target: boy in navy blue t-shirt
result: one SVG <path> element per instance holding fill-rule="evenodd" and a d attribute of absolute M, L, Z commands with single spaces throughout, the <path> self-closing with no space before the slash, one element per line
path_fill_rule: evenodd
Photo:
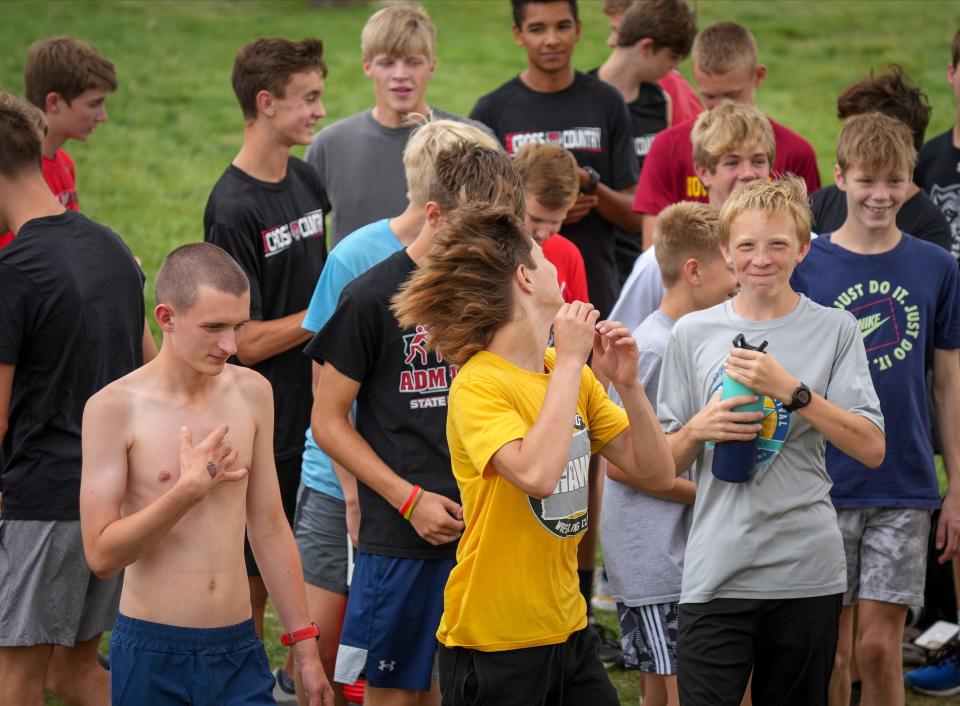
<path fill-rule="evenodd" d="M 902 704 L 901 645 L 907 606 L 923 604 L 927 542 L 932 511 L 940 505 L 927 412 L 925 376 L 932 368 L 936 419 L 946 421 L 960 416 L 960 279 L 955 261 L 942 249 L 901 232 L 896 225 L 896 215 L 906 198 L 917 155 L 909 129 L 898 121 L 876 112 L 850 117 L 839 135 L 835 181 L 847 199 L 847 218 L 840 228 L 813 241 L 809 254 L 794 275 L 795 288 L 821 304 L 848 310 L 858 319 L 873 380 L 887 423 L 887 451 L 883 464 L 874 471 L 828 444 L 826 459 L 846 553 L 848 589 L 844 597 L 836 665 L 832 677 L 830 703 L 850 703 L 849 661 L 856 643 L 865 704 Z M 946 470 L 951 480 L 936 533 L 941 562 L 956 554 L 960 520 L 960 436 L 944 423 L 940 428 Z M 854 606 L 859 612 L 854 636 Z"/>

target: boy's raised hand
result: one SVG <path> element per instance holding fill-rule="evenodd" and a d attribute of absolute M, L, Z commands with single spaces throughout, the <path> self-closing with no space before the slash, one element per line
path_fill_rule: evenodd
<path fill-rule="evenodd" d="M 554 319 L 553 327 L 558 366 L 561 362 L 574 364 L 581 366 L 585 364 L 593 347 L 596 325 L 600 313 L 591 304 L 575 301 L 561 306 Z"/>
<path fill-rule="evenodd" d="M 180 477 L 178 482 L 186 485 L 197 499 L 201 499 L 216 485 L 222 482 L 230 482 L 242 480 L 247 474 L 247 468 L 232 470 L 238 456 L 238 450 L 231 447 L 228 437 L 229 427 L 225 423 L 216 428 L 201 442 L 194 448 L 191 430 L 185 426 L 181 427 L 180 460 Z"/>
<path fill-rule="evenodd" d="M 639 358 L 638 346 L 630 331 L 618 321 L 602 321 L 596 325 L 593 346 L 593 369 L 616 385 L 629 385 L 637 382 L 637 370 Z"/>

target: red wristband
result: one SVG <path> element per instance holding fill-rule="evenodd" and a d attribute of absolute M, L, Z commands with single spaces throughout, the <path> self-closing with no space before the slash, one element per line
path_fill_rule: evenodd
<path fill-rule="evenodd" d="M 309 627 L 282 634 L 280 636 L 280 641 L 282 645 L 288 647 L 292 646 L 296 643 L 311 638 L 319 639 L 320 632 L 318 627 L 315 623 L 311 623 Z"/>
<path fill-rule="evenodd" d="M 419 493 L 422 489 L 420 485 L 414 485 L 411 492 L 409 496 L 405 502 L 398 511 L 402 516 L 406 517 L 407 512 L 414 501 L 417 497 Z"/>

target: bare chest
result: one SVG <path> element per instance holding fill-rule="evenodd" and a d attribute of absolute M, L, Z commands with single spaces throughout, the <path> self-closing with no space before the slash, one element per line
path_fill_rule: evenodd
<path fill-rule="evenodd" d="M 128 482 L 125 505 L 126 515 L 151 503 L 174 487 L 180 476 L 181 427 L 186 426 L 191 432 L 193 446 L 198 446 L 211 432 L 222 424 L 229 425 L 226 442 L 239 453 L 234 468 L 250 468 L 256 426 L 253 416 L 245 406 L 236 400 L 225 399 L 213 409 L 198 411 L 187 408 L 171 409 L 159 404 L 145 404 L 137 411 L 131 445 L 128 450 Z M 207 499 L 214 503 L 203 502 L 194 510 L 201 510 L 206 505 L 244 499 L 247 482 L 221 484 L 213 490 Z"/>

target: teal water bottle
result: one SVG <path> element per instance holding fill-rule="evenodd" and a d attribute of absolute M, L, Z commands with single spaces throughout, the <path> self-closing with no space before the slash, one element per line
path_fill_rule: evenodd
<path fill-rule="evenodd" d="M 744 483 L 749 481 L 756 475 L 756 463 L 758 436 L 748 441 L 729 441 L 715 443 L 712 465 L 712 473 L 718 479 L 733 483 Z M 759 397 L 756 401 L 736 407 L 733 412 L 749 412 L 762 411 L 763 403 L 756 392 L 724 373 L 722 380 L 721 400 L 746 395 Z M 742 333 L 733 339 L 733 347 L 763 352 L 767 345 L 767 341 L 763 341 L 759 346 L 755 347 L 749 344 Z"/>

